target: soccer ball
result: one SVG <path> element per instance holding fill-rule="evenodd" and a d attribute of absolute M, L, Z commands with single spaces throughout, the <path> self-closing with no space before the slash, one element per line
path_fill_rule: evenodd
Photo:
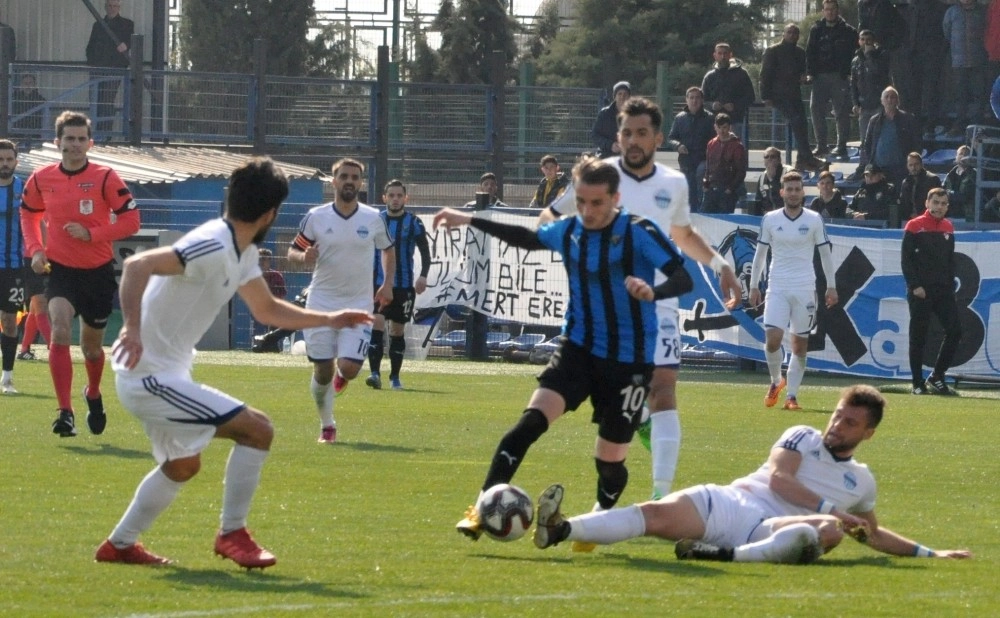
<path fill-rule="evenodd" d="M 479 517 L 480 528 L 493 539 L 504 542 L 520 539 L 530 527 L 533 521 L 534 513 L 532 500 L 521 488 L 507 484 L 499 484 L 485 490 L 477 502 L 476 507 Z"/>

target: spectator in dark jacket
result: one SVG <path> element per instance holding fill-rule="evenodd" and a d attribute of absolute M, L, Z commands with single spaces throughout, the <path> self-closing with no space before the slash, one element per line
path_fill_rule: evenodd
<path fill-rule="evenodd" d="M 953 217 L 973 219 L 974 210 L 977 181 L 977 171 L 973 166 L 970 158 L 971 150 L 969 146 L 963 145 L 956 150 L 955 165 L 946 176 L 943 187 L 947 192 L 949 200 L 949 214 Z"/>
<path fill-rule="evenodd" d="M 882 110 L 872 117 L 867 130 L 863 146 L 869 155 L 870 161 L 885 171 L 888 181 L 897 187 L 907 173 L 906 158 L 909 152 L 920 152 L 922 148 L 922 137 L 918 120 L 915 116 L 899 108 L 899 96 L 894 87 L 886 87 L 881 96 Z"/>
<path fill-rule="evenodd" d="M 122 69 L 129 67 L 128 46 L 134 33 L 134 22 L 120 15 L 121 0 L 105 0 L 106 15 L 103 22 L 94 21 L 86 49 L 87 65 L 98 69 L 91 72 L 91 79 L 97 82 L 96 100 L 97 104 L 96 131 L 109 131 L 113 128 L 115 106 L 114 105 L 122 80 L 113 74 L 99 69 L 106 68 Z M 114 36 L 109 35 L 109 30 Z"/>
<path fill-rule="evenodd" d="M 795 165 L 795 169 L 815 171 L 827 167 L 829 163 L 814 156 L 809 143 L 808 127 L 805 110 L 802 99 L 801 85 L 807 82 L 806 52 L 797 45 L 800 33 L 798 26 L 792 22 L 784 27 L 782 41 L 767 48 L 763 56 L 760 78 L 760 95 L 765 105 L 778 109 L 784 116 L 793 135 L 798 154 Z"/>
<path fill-rule="evenodd" d="M 839 219 L 846 218 L 848 205 L 840 189 L 835 187 L 835 177 L 831 171 L 822 171 L 819 176 L 817 185 L 819 189 L 819 195 L 811 201 L 808 208 L 817 212 L 825 219 Z"/>
<path fill-rule="evenodd" d="M 543 176 L 528 207 L 545 209 L 567 189 L 570 179 L 561 171 L 557 158 L 553 155 L 549 154 L 542 157 L 540 161 L 540 170 Z"/>
<path fill-rule="evenodd" d="M 591 132 L 592 141 L 600 156 L 606 157 L 621 153 L 617 141 L 618 121 L 617 117 L 619 112 L 631 95 L 631 87 L 628 81 L 620 81 L 613 86 L 612 94 L 613 102 L 599 111 Z"/>
<path fill-rule="evenodd" d="M 908 29 L 905 19 L 893 0 L 858 0 L 858 30 L 872 30 L 881 47 L 889 53 L 894 86 L 902 93 L 901 98 L 909 108 L 912 89 L 909 85 L 911 81 L 909 74 L 911 66 L 904 47 Z"/>
<path fill-rule="evenodd" d="M 755 199 L 755 206 L 750 213 L 759 216 L 784 207 L 784 203 L 780 194 L 782 177 L 794 170 L 789 166 L 783 165 L 781 151 L 775 147 L 769 146 L 763 153 L 765 168 L 758 178 Z"/>
<path fill-rule="evenodd" d="M 16 37 L 15 32 L 12 27 L 5 23 L 0 22 L 0 31 L 8 31 L 9 37 L 6 42 L 6 47 L 4 50 L 8 58 L 8 62 L 14 62 L 16 59 Z"/>
<path fill-rule="evenodd" d="M 816 155 L 821 156 L 830 153 L 827 128 L 827 119 L 830 109 L 829 104 L 832 100 L 837 129 L 836 157 L 847 158 L 847 144 L 851 130 L 851 104 L 849 82 L 852 60 L 858 47 L 858 32 L 839 15 L 839 4 L 837 0 L 824 0 L 822 5 L 823 19 L 818 20 L 810 29 L 810 35 L 806 49 L 807 61 L 807 73 L 810 77 L 812 85 L 810 108 L 816 142 Z"/>
<path fill-rule="evenodd" d="M 901 217 L 908 219 L 922 215 L 926 209 L 925 205 L 928 193 L 931 189 L 941 187 L 942 183 L 938 176 L 924 168 L 922 157 L 919 152 L 910 152 L 907 158 L 907 165 L 908 175 L 903 179 L 900 191 L 900 213 Z"/>
<path fill-rule="evenodd" d="M 721 113 L 715 116 L 714 124 L 717 135 L 708 143 L 706 157 L 706 168 L 704 180 L 705 194 L 701 212 L 729 214 L 734 212 L 737 202 L 745 193 L 746 161 L 746 150 L 738 138 L 731 130 L 731 123 L 727 114 Z"/>
<path fill-rule="evenodd" d="M 859 35 L 859 48 L 852 62 L 850 85 L 854 113 L 858 118 L 860 136 L 863 143 L 871 118 L 881 110 L 881 96 L 884 89 L 891 85 L 890 60 L 887 52 L 879 47 L 872 30 L 863 30 Z M 851 175 L 850 180 L 862 180 L 864 168 L 869 161 L 869 153 L 862 147 L 860 153 L 858 169 Z"/>
<path fill-rule="evenodd" d="M 701 86 L 704 96 L 706 109 L 714 113 L 727 113 L 731 119 L 733 131 L 741 140 L 745 139 L 745 125 L 749 108 L 756 98 L 752 80 L 740 61 L 733 58 L 731 46 L 725 42 L 718 42 L 714 48 L 713 57 L 715 62 L 712 68 L 705 75 Z"/>
<path fill-rule="evenodd" d="M 943 32 L 942 24 L 944 15 L 948 7 L 945 0 L 910 0 L 909 9 L 909 26 L 908 37 L 903 46 L 903 50 L 910 61 L 913 90 L 913 102 L 906 101 L 904 106 L 919 117 L 922 129 L 928 137 L 933 136 L 938 122 L 942 117 L 942 94 L 947 91 L 941 87 L 945 64 L 948 60 L 947 45 Z"/>
<path fill-rule="evenodd" d="M 667 137 L 669 146 L 678 152 L 678 163 L 680 170 L 687 178 L 689 190 L 689 200 L 692 212 L 699 212 L 703 194 L 702 183 L 704 176 L 707 144 L 715 135 L 713 115 L 705 110 L 703 106 L 704 99 L 702 90 L 695 85 L 687 89 L 685 98 L 686 104 L 685 109 L 676 116 Z"/>
<path fill-rule="evenodd" d="M 892 213 L 892 207 L 897 201 L 897 189 L 886 180 L 884 171 L 877 164 L 869 163 L 864 172 L 865 183 L 859 188 L 846 212 L 848 218 L 859 220 L 890 220 Z"/>

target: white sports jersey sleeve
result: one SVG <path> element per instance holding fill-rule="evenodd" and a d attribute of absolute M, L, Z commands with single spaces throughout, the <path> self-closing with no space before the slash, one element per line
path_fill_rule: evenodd
<path fill-rule="evenodd" d="M 796 475 L 798 480 L 825 500 L 833 502 L 838 509 L 848 512 L 860 513 L 874 510 L 876 501 L 876 486 L 874 478 L 866 465 L 857 462 L 852 458 L 844 460 L 837 459 L 824 447 L 822 434 L 819 430 L 806 426 L 796 426 L 787 429 L 773 447 L 793 450 L 801 454 L 802 460 Z M 734 480 L 731 485 L 753 495 L 760 502 L 772 510 L 774 516 L 814 514 L 817 509 L 794 506 L 769 489 L 769 466 L 766 461 L 758 470 L 747 476 Z"/>
<path fill-rule="evenodd" d="M 771 260 L 767 278 L 768 290 L 781 291 L 806 291 L 815 290 L 816 278 L 813 259 L 816 247 L 830 243 L 822 217 L 813 211 L 804 208 L 795 219 L 789 218 L 783 208 L 764 214 L 757 242 L 770 248 Z"/>
<path fill-rule="evenodd" d="M 238 252 L 231 226 L 220 218 L 201 225 L 182 237 L 172 247 L 184 266 L 184 273 L 176 276 L 152 276 L 142 297 L 141 337 L 143 342 L 143 356 L 131 372 L 120 367 L 114 369 L 121 373 L 137 375 L 165 372 L 185 373 L 190 371 L 195 354 L 195 345 L 208 330 L 221 310 L 232 298 L 241 286 L 262 275 L 259 265 L 257 246 L 252 244 L 242 253 Z"/>

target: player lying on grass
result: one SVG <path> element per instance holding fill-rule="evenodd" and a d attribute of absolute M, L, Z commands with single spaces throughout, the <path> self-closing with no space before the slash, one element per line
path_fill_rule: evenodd
<path fill-rule="evenodd" d="M 537 528 L 534 534 L 535 545 L 542 549 L 566 541 L 610 544 L 641 536 L 652 536 L 679 542 L 675 550 L 678 557 L 744 562 L 809 563 L 838 545 L 846 533 L 878 551 L 899 556 L 971 558 L 968 550 L 933 550 L 879 525 L 875 514 L 876 484 L 867 466 L 852 459 L 859 443 L 872 437 L 882 417 L 886 401 L 875 388 L 863 384 L 845 388 L 824 432 L 803 425 L 788 428 L 772 448 L 767 462 L 754 472 L 725 486 L 708 484 L 677 491 L 661 499 L 624 508 L 565 519 L 559 511 L 564 489 L 559 485 L 548 487 L 538 500 Z"/>
<path fill-rule="evenodd" d="M 255 543 L 246 528 L 246 520 L 274 434 L 270 420 L 264 413 L 216 389 L 192 381 L 191 373 L 196 345 L 225 304 L 238 292 L 258 322 L 294 329 L 323 326 L 338 328 L 372 323 L 372 316 L 364 311 L 317 312 L 273 297 L 260 269 L 256 244 L 265 238 L 289 189 L 286 177 L 268 158 L 254 158 L 233 172 L 230 178 L 225 215 L 195 228 L 171 246 L 135 254 L 125 262 L 120 289 L 123 325 L 112 350 L 118 396 L 123 406 L 142 421 L 159 465 L 143 479 L 122 519 L 96 553 L 95 561 L 140 564 L 167 564 L 171 561 L 145 550 L 138 538 L 172 502 L 183 485 L 200 471 L 200 453 L 214 437 L 235 442 L 226 466 L 220 528 L 215 543 L 215 553 L 247 568 L 265 568 L 276 563 L 275 555 Z"/>

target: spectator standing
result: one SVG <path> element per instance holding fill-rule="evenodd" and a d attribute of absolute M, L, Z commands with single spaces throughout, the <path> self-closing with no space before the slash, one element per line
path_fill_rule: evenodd
<path fill-rule="evenodd" d="M 26 182 L 22 202 L 22 230 L 32 269 L 39 275 L 51 270 L 46 292 L 52 329 L 49 364 L 60 414 L 53 424 L 53 432 L 62 437 L 76 436 L 75 418 L 71 400 L 73 371 L 70 349 L 73 318 L 80 315 L 80 345 L 88 379 L 83 395 L 88 407 L 87 424 L 94 435 L 102 434 L 107 423 L 100 389 L 106 359 L 102 344 L 117 285 L 114 271 L 113 242 L 134 235 L 140 229 L 140 216 L 130 190 L 113 169 L 89 161 L 87 155 L 93 143 L 90 119 L 83 114 L 66 110 L 56 120 L 56 146 L 61 152 L 61 161 L 37 169 Z M 44 221 L 46 233 L 44 243 L 41 230 Z"/>
<path fill-rule="evenodd" d="M 128 46 L 134 33 L 134 22 L 120 15 L 122 0 L 106 0 L 105 5 L 106 14 L 102 23 L 95 21 L 86 47 L 86 64 L 91 67 L 121 69 L 129 67 Z M 91 72 L 91 79 L 97 82 L 97 106 L 96 131 L 108 131 L 112 129 L 115 112 L 114 105 L 122 79 L 99 70 Z M 108 34 L 108 29 L 114 34 L 114 39 Z"/>
<path fill-rule="evenodd" d="M 715 61 L 711 70 L 705 74 L 701 87 L 704 97 L 706 109 L 714 114 L 726 112 L 730 117 L 733 131 L 747 144 L 746 125 L 749 108 L 755 99 L 754 83 L 740 60 L 734 58 L 731 46 L 725 42 L 718 42 L 714 48 L 713 57 Z"/>
<path fill-rule="evenodd" d="M 943 82 L 942 77 L 946 74 L 947 46 L 942 27 L 943 18 L 948 6 L 944 0 L 910 0 L 909 9 L 909 30 L 904 49 L 913 69 L 910 75 L 913 87 L 913 102 L 906 105 L 919 117 L 924 134 L 932 138 L 942 114 L 941 96 Z"/>
<path fill-rule="evenodd" d="M 554 155 L 549 154 L 542 157 L 540 167 L 543 177 L 539 183 L 529 207 L 534 208 L 546 208 L 565 191 L 569 183 L 569 178 L 562 172 L 557 159 Z"/>
<path fill-rule="evenodd" d="M 906 159 L 909 152 L 920 152 L 922 148 L 922 138 L 917 117 L 899 108 L 899 95 L 895 88 L 887 87 L 882 93 L 881 98 L 882 110 L 871 118 L 865 137 L 863 147 L 868 152 L 870 161 L 883 170 L 889 180 L 896 188 L 907 174 Z"/>
<path fill-rule="evenodd" d="M 704 182 L 705 194 L 701 210 L 706 213 L 715 213 L 730 214 L 734 212 L 737 202 L 745 192 L 744 183 L 747 171 L 746 162 L 747 153 L 739 139 L 731 130 L 731 124 L 727 114 L 721 113 L 715 116 L 714 123 L 716 135 L 707 145 Z"/>
<path fill-rule="evenodd" d="M 951 87 L 953 99 L 953 110 L 957 118 L 947 135 L 955 137 L 963 136 L 966 126 L 980 121 L 984 111 L 983 107 L 985 94 L 989 89 L 987 66 L 987 54 L 984 42 L 986 15 L 986 9 L 974 0 L 958 0 L 958 3 L 948 8 L 943 19 L 943 31 L 949 47 L 951 62 Z"/>
<path fill-rule="evenodd" d="M 907 165 L 908 175 L 903 179 L 900 191 L 900 216 L 909 219 L 920 216 L 926 211 L 927 196 L 930 190 L 942 186 L 941 180 L 933 173 L 924 168 L 922 156 L 917 152 L 910 152 L 907 158 Z"/>
<path fill-rule="evenodd" d="M 495 207 L 507 207 L 507 205 L 499 199 L 498 192 L 499 188 L 495 173 L 490 172 L 482 174 L 480 179 L 479 192 L 486 194 L 486 207 L 492 208 Z M 471 208 L 477 208 L 478 204 L 477 200 L 473 200 L 466 203 L 464 207 Z"/>
<path fill-rule="evenodd" d="M 948 194 L 949 211 L 952 217 L 974 219 L 975 198 L 977 183 L 977 171 L 972 164 L 970 146 L 962 145 L 956 150 L 955 165 L 946 175 L 943 187 Z"/>
<path fill-rule="evenodd" d="M 758 178 L 756 192 L 756 207 L 755 212 L 750 213 L 758 216 L 782 208 L 784 205 L 780 194 L 782 177 L 794 169 L 783 164 L 781 151 L 775 147 L 771 146 L 764 150 L 763 156 L 765 167 Z"/>
<path fill-rule="evenodd" d="M 905 52 L 904 45 L 908 31 L 906 21 L 892 0 L 858 0 L 859 31 L 867 29 L 873 31 L 875 38 L 883 49 L 890 53 L 891 69 L 894 86 L 906 95 L 899 95 L 909 105 L 911 95 L 909 69 L 910 64 Z"/>
<path fill-rule="evenodd" d="M 828 162 L 813 155 L 809 142 L 808 128 L 804 105 L 802 101 L 801 85 L 808 82 L 806 52 L 797 45 L 800 34 L 799 27 L 792 22 L 784 27 L 782 41 L 767 48 L 763 57 L 760 81 L 760 90 L 761 98 L 767 106 L 776 108 L 783 114 L 793 135 L 798 154 L 795 164 L 795 169 L 817 171 L 828 166 Z"/>
<path fill-rule="evenodd" d="M 592 141 L 598 152 L 599 156 L 606 157 L 620 153 L 617 141 L 618 115 L 625 103 L 631 96 L 631 87 L 628 81 L 619 81 L 613 86 L 612 93 L 613 100 L 610 104 L 599 111 L 591 132 Z"/>
<path fill-rule="evenodd" d="M 892 210 L 892 206 L 897 202 L 897 188 L 886 180 L 884 170 L 874 163 L 870 163 L 865 167 L 864 178 L 865 182 L 857 191 L 846 213 L 848 217 L 858 220 L 889 220 Z"/>
<path fill-rule="evenodd" d="M 817 184 L 820 194 L 809 203 L 809 209 L 817 212 L 826 220 L 833 219 L 842 219 L 847 217 L 847 202 L 839 188 L 835 188 L 835 177 L 831 171 L 822 171 L 819 176 Z"/>
<path fill-rule="evenodd" d="M 870 160 L 870 153 L 864 148 L 864 141 L 871 118 L 881 110 L 881 95 L 885 88 L 891 86 L 890 61 L 889 54 L 878 45 L 872 30 L 863 30 L 859 35 L 859 48 L 852 62 L 850 86 L 854 112 L 858 117 L 862 145 L 860 152 L 858 169 L 848 178 L 854 181 L 861 180 L 864 168 Z"/>
<path fill-rule="evenodd" d="M 829 104 L 832 100 L 837 129 L 836 157 L 847 158 L 847 142 L 850 136 L 851 112 L 850 80 L 852 61 L 858 48 L 858 32 L 840 16 L 838 0 L 824 0 L 822 7 L 823 17 L 812 26 L 806 50 L 807 60 L 807 71 L 812 83 L 810 107 L 816 142 L 816 155 L 821 156 L 830 153 L 826 120 L 829 113 Z"/>
<path fill-rule="evenodd" d="M 707 144 L 715 135 L 713 114 L 704 110 L 704 96 L 701 88 L 694 86 L 687 89 L 685 97 L 685 109 L 676 116 L 667 137 L 669 145 L 678 152 L 678 166 L 687 179 L 689 191 L 689 199 L 692 212 L 699 212 L 703 196 L 702 179 L 704 179 Z"/>
<path fill-rule="evenodd" d="M 907 298 L 910 316 L 909 333 L 909 357 L 913 388 L 912 392 L 917 395 L 931 393 L 950 395 L 957 394 L 944 381 L 945 373 L 951 365 L 961 339 L 961 328 L 955 292 L 956 263 L 955 258 L 955 238 L 953 225 L 946 217 L 948 210 L 948 196 L 942 188 L 934 188 L 928 194 L 925 212 L 909 221 L 905 226 L 901 250 L 901 267 L 907 287 Z M 932 315 L 936 316 L 945 334 L 931 373 L 925 381 L 923 377 L 923 355 Z"/>
<path fill-rule="evenodd" d="M 6 46 L 3 50 L 4 54 L 8 60 L 8 62 L 12 62 L 16 61 L 16 37 L 14 29 L 6 23 L 0 22 L 0 30 L 7 32 L 9 36 L 6 41 Z"/>

